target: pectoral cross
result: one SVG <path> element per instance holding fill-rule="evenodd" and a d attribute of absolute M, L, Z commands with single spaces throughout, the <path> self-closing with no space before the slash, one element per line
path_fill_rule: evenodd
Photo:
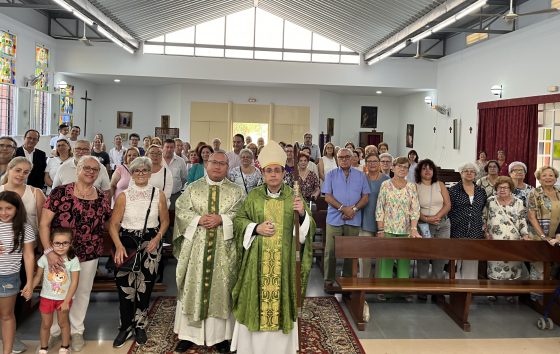
<path fill-rule="evenodd" d="M 88 94 L 86 89 L 85 93 L 85 97 L 81 97 L 80 99 L 85 100 L 84 119 L 84 123 L 83 132 L 84 136 L 86 136 L 87 124 L 87 109 L 88 101 L 92 101 L 92 99 L 90 98 L 88 98 Z"/>

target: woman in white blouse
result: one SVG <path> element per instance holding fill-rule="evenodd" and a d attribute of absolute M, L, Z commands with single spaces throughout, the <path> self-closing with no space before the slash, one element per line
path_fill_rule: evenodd
<path fill-rule="evenodd" d="M 72 157 L 72 150 L 69 142 L 66 138 L 62 138 L 57 140 L 55 150 L 55 156 L 47 159 L 47 165 L 45 171 L 44 181 L 47 186 L 47 195 L 50 194 L 51 188 L 55 177 L 59 167 L 67 160 Z"/>

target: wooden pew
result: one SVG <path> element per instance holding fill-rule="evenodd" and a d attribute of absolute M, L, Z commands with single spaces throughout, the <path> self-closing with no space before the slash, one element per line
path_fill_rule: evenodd
<path fill-rule="evenodd" d="M 551 262 L 560 262 L 560 248 L 551 246 L 543 241 L 512 241 L 490 240 L 386 238 L 335 236 L 335 258 L 351 258 L 353 263 L 353 273 L 351 277 L 337 277 L 336 281 L 340 286 L 345 301 L 359 330 L 364 330 L 366 324 L 363 318 L 363 310 L 366 293 L 420 293 L 449 295 L 449 299 L 439 303 L 447 314 L 465 331 L 470 331 L 470 325 L 468 321 L 469 309 L 473 294 L 478 295 L 505 295 L 539 293 L 544 293 L 544 305 L 552 300 L 552 295 L 559 284 L 550 278 Z M 449 279 L 438 280 L 432 279 L 389 279 L 357 278 L 358 258 L 429 259 L 449 260 Z M 544 262 L 544 280 L 513 280 L 509 281 L 487 280 L 469 280 L 455 279 L 455 260 L 484 260 L 535 261 Z M 560 311 L 553 311 L 551 317 L 554 322 L 560 323 Z M 543 305 L 533 302 L 531 306 L 542 313 Z"/>

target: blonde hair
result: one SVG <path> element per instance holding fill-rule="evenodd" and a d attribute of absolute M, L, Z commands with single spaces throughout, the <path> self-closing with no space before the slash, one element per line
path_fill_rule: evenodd
<path fill-rule="evenodd" d="M 26 163 L 30 166 L 30 171 L 33 167 L 33 165 L 27 158 L 22 156 L 17 156 L 19 157 L 15 157 L 11 160 L 9 162 L 7 165 L 6 173 L 4 174 L 0 180 L 0 184 L 3 185 L 7 183 L 8 179 L 9 171 L 14 168 L 17 164 L 22 163 Z"/>
<path fill-rule="evenodd" d="M 544 171 L 549 170 L 553 171 L 555 178 L 557 178 L 559 177 L 559 173 L 557 169 L 551 166 L 546 165 L 541 167 L 536 170 L 534 176 L 535 174 L 536 179 L 540 180 L 541 176 Z"/>

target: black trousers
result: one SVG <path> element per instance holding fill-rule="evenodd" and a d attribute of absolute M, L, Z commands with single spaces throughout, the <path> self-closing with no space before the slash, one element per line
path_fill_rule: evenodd
<path fill-rule="evenodd" d="M 115 268 L 115 279 L 118 290 L 119 300 L 120 318 L 121 324 L 120 329 L 124 330 L 130 327 L 145 328 L 149 304 L 152 291 L 157 277 L 159 264 L 161 259 L 162 242 L 159 243 L 157 248 L 151 253 L 146 252 L 146 248 L 151 240 L 159 230 L 155 228 L 153 229 L 147 229 L 146 234 L 142 236 L 140 230 L 134 232 L 138 238 L 142 237 L 142 245 L 141 252 L 142 256 L 140 271 L 136 273 L 127 271 L 121 271 Z M 134 244 L 125 244 L 126 237 L 123 243 L 126 249 L 135 248 Z"/>

